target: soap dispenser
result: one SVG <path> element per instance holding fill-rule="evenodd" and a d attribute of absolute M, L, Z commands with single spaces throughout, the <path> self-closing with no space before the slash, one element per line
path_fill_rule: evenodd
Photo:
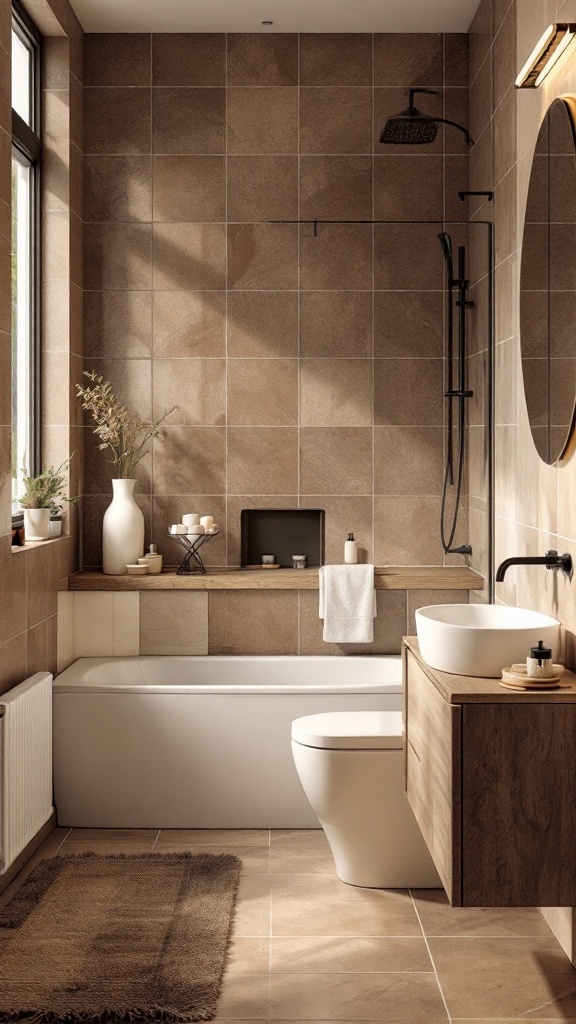
<path fill-rule="evenodd" d="M 162 555 L 157 553 L 157 546 L 154 544 L 150 544 L 148 552 L 142 557 L 138 559 L 138 564 L 148 564 L 149 569 L 148 570 L 149 574 L 160 574 L 162 570 Z"/>
<path fill-rule="evenodd" d="M 552 657 L 552 650 L 544 646 L 544 642 L 540 640 L 537 647 L 532 647 L 526 662 L 527 676 L 531 678 L 545 678 L 554 675 L 554 669 Z"/>
<path fill-rule="evenodd" d="M 355 541 L 352 533 L 350 532 L 344 546 L 344 562 L 347 564 L 356 564 L 358 560 L 357 542 Z"/>

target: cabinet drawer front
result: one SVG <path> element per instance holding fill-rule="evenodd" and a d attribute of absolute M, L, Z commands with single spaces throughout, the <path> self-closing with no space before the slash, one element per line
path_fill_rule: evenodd
<path fill-rule="evenodd" d="M 409 652 L 407 656 L 406 691 L 406 766 L 407 796 L 451 902 L 456 906 L 461 902 L 460 841 L 460 708 L 446 702 Z"/>

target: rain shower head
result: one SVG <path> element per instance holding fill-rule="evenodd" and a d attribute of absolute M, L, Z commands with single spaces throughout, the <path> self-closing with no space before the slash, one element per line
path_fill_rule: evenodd
<path fill-rule="evenodd" d="M 413 98 L 416 93 L 423 93 L 431 95 L 438 95 L 437 91 L 421 88 L 410 88 L 409 93 L 409 107 L 387 120 L 382 130 L 379 140 L 381 144 L 409 145 L 434 143 L 437 133 L 439 123 L 451 125 L 459 130 L 465 135 L 468 145 L 473 142 L 466 128 L 453 121 L 423 113 L 414 105 Z"/>

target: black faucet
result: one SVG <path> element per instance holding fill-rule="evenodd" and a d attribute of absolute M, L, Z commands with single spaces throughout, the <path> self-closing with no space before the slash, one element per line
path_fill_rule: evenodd
<path fill-rule="evenodd" d="M 504 579 L 505 573 L 510 566 L 518 564 L 535 565 L 545 565 L 547 569 L 561 569 L 566 575 L 571 576 L 572 572 L 572 556 L 569 554 L 558 555 L 557 551 L 552 549 L 546 552 L 545 556 L 528 556 L 512 557 L 505 560 L 499 565 L 496 575 L 496 581 L 501 583 Z"/>

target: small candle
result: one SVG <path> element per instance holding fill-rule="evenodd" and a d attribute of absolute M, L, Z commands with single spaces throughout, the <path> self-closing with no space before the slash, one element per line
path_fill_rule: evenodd
<path fill-rule="evenodd" d="M 182 516 L 182 523 L 188 527 L 198 525 L 200 522 L 200 518 L 199 514 L 188 513 Z"/>
<path fill-rule="evenodd" d="M 214 517 L 210 515 L 200 516 L 200 525 L 204 526 L 205 530 L 211 529 L 214 525 Z"/>

